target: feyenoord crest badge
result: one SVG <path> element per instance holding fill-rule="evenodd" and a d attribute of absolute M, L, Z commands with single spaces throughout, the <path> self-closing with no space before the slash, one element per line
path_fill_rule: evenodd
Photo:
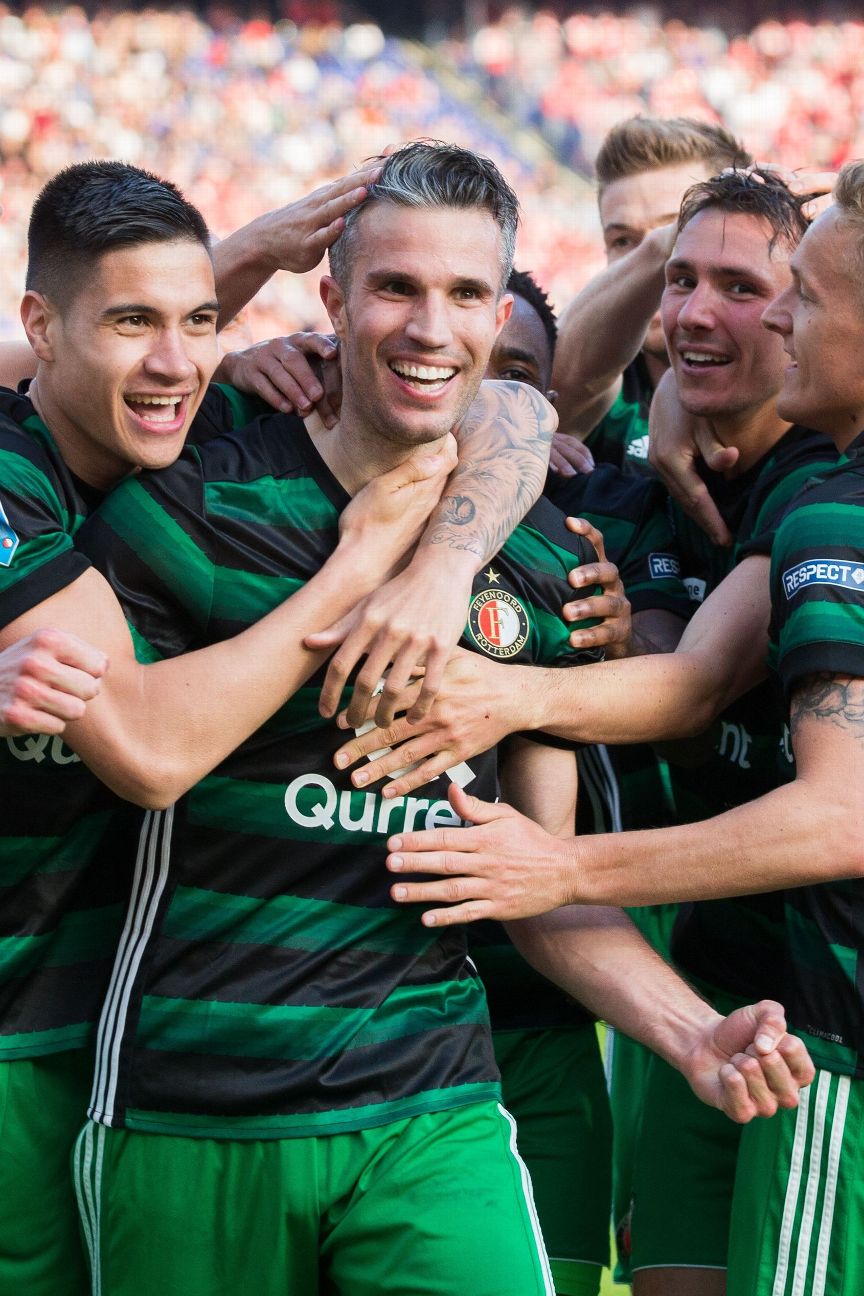
<path fill-rule="evenodd" d="M 525 610 L 519 599 L 505 590 L 497 588 L 487 588 L 477 594 L 470 605 L 468 623 L 471 635 L 478 647 L 485 653 L 495 658 L 506 659 L 516 656 L 525 645 L 529 631 L 529 621 Z"/>
<path fill-rule="evenodd" d="M 10 524 L 2 504 L 0 504 L 0 567 L 9 567 L 19 544 L 19 538 Z"/>

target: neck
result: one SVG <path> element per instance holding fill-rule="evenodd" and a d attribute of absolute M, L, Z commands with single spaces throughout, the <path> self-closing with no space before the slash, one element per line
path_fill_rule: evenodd
<path fill-rule="evenodd" d="M 81 481 L 101 491 L 107 491 L 123 477 L 128 470 L 124 465 L 108 461 L 94 461 L 93 455 L 82 442 L 81 434 L 65 413 L 61 402 L 55 399 L 49 382 L 40 381 L 39 371 L 32 381 L 27 394 L 39 417 L 50 432 L 64 462 L 71 472 Z"/>
<path fill-rule="evenodd" d="M 749 411 L 711 418 L 708 422 L 714 434 L 723 445 L 735 447 L 740 453 L 734 466 L 724 474 L 728 478 L 734 478 L 747 471 L 774 448 L 792 425 L 778 417 L 773 399 L 755 412 Z"/>
<path fill-rule="evenodd" d="M 415 457 L 434 453 L 441 445 L 444 438 L 415 445 L 408 445 L 387 439 L 378 432 L 365 428 L 361 420 L 355 420 L 344 402 L 336 426 L 328 430 L 314 411 L 303 421 L 318 452 L 333 475 L 350 496 L 357 494 L 368 482 Z"/>

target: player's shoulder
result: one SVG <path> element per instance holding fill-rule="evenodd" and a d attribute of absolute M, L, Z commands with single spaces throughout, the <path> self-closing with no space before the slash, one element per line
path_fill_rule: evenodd
<path fill-rule="evenodd" d="M 542 495 L 510 535 L 500 553 L 524 568 L 566 580 L 567 573 L 576 566 L 595 561 L 597 556 L 593 546 L 585 538 L 570 531 L 566 524 L 566 514 Z"/>

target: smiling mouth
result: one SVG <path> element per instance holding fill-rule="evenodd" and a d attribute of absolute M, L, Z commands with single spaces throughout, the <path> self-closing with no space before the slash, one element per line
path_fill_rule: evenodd
<path fill-rule="evenodd" d="M 172 430 L 182 419 L 185 413 L 188 393 L 167 395 L 129 395 L 123 398 L 126 405 L 139 421 L 149 426 Z"/>
<path fill-rule="evenodd" d="M 701 368 L 724 367 L 731 362 L 730 357 L 723 355 L 714 355 L 688 350 L 684 350 L 679 353 L 684 365 L 694 368 Z"/>
<path fill-rule="evenodd" d="M 415 390 L 432 393 L 442 390 L 457 373 L 458 369 L 453 366 L 431 366 L 397 361 L 393 361 L 389 366 L 391 370 L 403 382 Z"/>

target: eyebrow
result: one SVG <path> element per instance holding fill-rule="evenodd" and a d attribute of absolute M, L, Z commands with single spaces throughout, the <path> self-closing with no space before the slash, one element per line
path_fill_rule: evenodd
<path fill-rule="evenodd" d="M 417 277 L 412 273 L 397 269 L 383 269 L 370 271 L 365 281 L 372 286 L 379 286 L 385 284 L 390 280 L 401 281 L 412 284 L 417 282 Z M 468 276 L 462 277 L 457 276 L 454 280 L 452 286 L 462 288 L 469 288 L 480 293 L 492 296 L 497 293 L 497 286 L 483 279 Z"/>
<path fill-rule="evenodd" d="M 500 358 L 505 358 L 509 360 L 519 360 L 532 366 L 539 371 L 540 366 L 537 357 L 532 353 L 520 348 L 505 345 L 500 348 L 498 353 Z"/>
<path fill-rule="evenodd" d="M 711 272 L 718 272 L 726 276 L 747 278 L 763 283 L 767 282 L 762 273 L 750 267 L 723 264 L 715 265 L 709 267 Z M 694 262 L 685 258 L 670 258 L 667 262 L 667 267 L 672 270 L 681 269 L 694 269 Z"/>
<path fill-rule="evenodd" d="M 128 315 L 150 315 L 162 313 L 151 303 L 122 303 L 107 309 L 101 313 L 101 318 L 108 320 L 122 317 Z M 212 312 L 219 313 L 219 302 L 213 299 L 195 307 L 185 314 L 190 315 Z"/>
<path fill-rule="evenodd" d="M 615 231 L 631 232 L 645 228 L 640 225 L 636 225 L 624 222 L 614 222 L 603 226 L 603 235 Z M 667 224 L 677 219 L 678 210 L 661 215 L 657 220 L 657 225 Z"/>

